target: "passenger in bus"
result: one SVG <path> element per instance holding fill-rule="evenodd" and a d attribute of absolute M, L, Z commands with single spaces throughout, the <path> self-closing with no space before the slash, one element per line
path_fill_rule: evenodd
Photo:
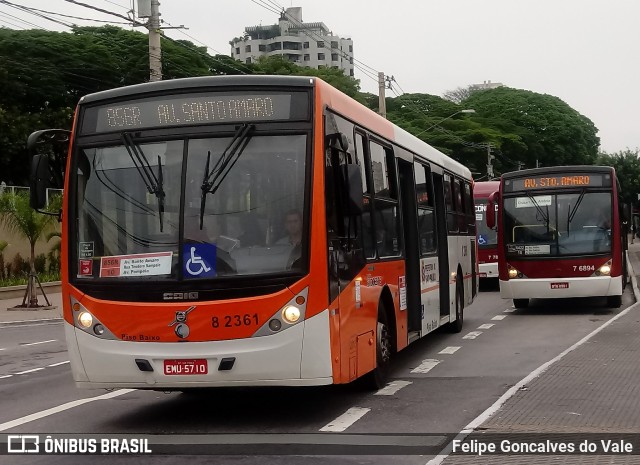
<path fill-rule="evenodd" d="M 287 264 L 287 269 L 291 269 L 293 267 L 298 267 L 298 263 L 301 256 L 302 223 L 302 214 L 297 209 L 292 209 L 287 212 L 285 219 L 285 228 L 287 235 L 276 242 L 277 245 L 287 245 L 292 246 Z"/>

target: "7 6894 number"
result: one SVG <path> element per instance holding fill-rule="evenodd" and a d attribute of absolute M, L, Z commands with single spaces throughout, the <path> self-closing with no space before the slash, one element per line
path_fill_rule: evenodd
<path fill-rule="evenodd" d="M 255 313 L 253 314 L 238 314 L 221 316 L 221 317 L 216 316 L 212 317 L 211 322 L 213 328 L 217 328 L 222 327 L 226 328 L 246 326 L 258 325 L 259 321 L 258 315 Z"/>
<path fill-rule="evenodd" d="M 574 265 L 573 268 L 574 271 L 595 271 L 595 266 L 593 265 Z"/>

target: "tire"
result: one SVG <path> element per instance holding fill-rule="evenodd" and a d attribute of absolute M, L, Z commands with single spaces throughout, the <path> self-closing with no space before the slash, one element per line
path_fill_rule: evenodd
<path fill-rule="evenodd" d="M 449 323 L 447 328 L 449 332 L 454 333 L 459 333 L 462 331 L 464 319 L 464 293 L 461 282 L 458 278 L 456 281 L 456 320 Z"/>
<path fill-rule="evenodd" d="M 521 309 L 526 308 L 529 306 L 529 299 L 525 298 L 520 298 L 522 299 L 513 299 L 513 303 L 515 308 Z"/>
<path fill-rule="evenodd" d="M 363 380 L 365 388 L 369 390 L 379 390 L 386 386 L 388 377 L 392 350 L 392 338 L 387 320 L 384 306 L 380 302 L 378 310 L 378 319 L 376 327 L 376 368 L 364 376 Z"/>
<path fill-rule="evenodd" d="M 616 295 L 612 296 L 607 296 L 607 307 L 612 308 L 619 308 L 622 304 L 622 296 L 620 295 Z"/>

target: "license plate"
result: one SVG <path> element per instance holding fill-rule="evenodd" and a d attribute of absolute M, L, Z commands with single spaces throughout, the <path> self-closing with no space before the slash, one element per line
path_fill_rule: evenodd
<path fill-rule="evenodd" d="M 552 290 L 555 289 L 568 289 L 569 287 L 569 283 L 567 282 L 558 282 L 556 283 L 551 283 L 550 286 Z"/>
<path fill-rule="evenodd" d="M 164 360 L 164 375 L 200 375 L 207 374 L 208 370 L 207 360 L 203 359 L 181 359 L 177 360 Z"/>

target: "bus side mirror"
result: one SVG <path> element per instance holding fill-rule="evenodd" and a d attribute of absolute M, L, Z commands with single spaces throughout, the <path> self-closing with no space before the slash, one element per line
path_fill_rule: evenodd
<path fill-rule="evenodd" d="M 496 209 L 495 207 L 499 201 L 499 192 L 494 192 L 489 196 L 488 201 L 486 215 L 486 224 L 490 229 L 494 229 L 496 225 L 496 221 L 495 214 Z"/>
<path fill-rule="evenodd" d="M 64 185 L 64 172 L 66 165 L 67 154 L 70 138 L 70 131 L 62 129 L 47 129 L 33 132 L 27 139 L 27 148 L 31 156 L 30 185 L 30 206 L 34 209 L 43 213 L 58 215 L 58 213 L 46 212 L 41 210 L 46 206 L 47 189 L 51 188 L 62 189 Z"/>

